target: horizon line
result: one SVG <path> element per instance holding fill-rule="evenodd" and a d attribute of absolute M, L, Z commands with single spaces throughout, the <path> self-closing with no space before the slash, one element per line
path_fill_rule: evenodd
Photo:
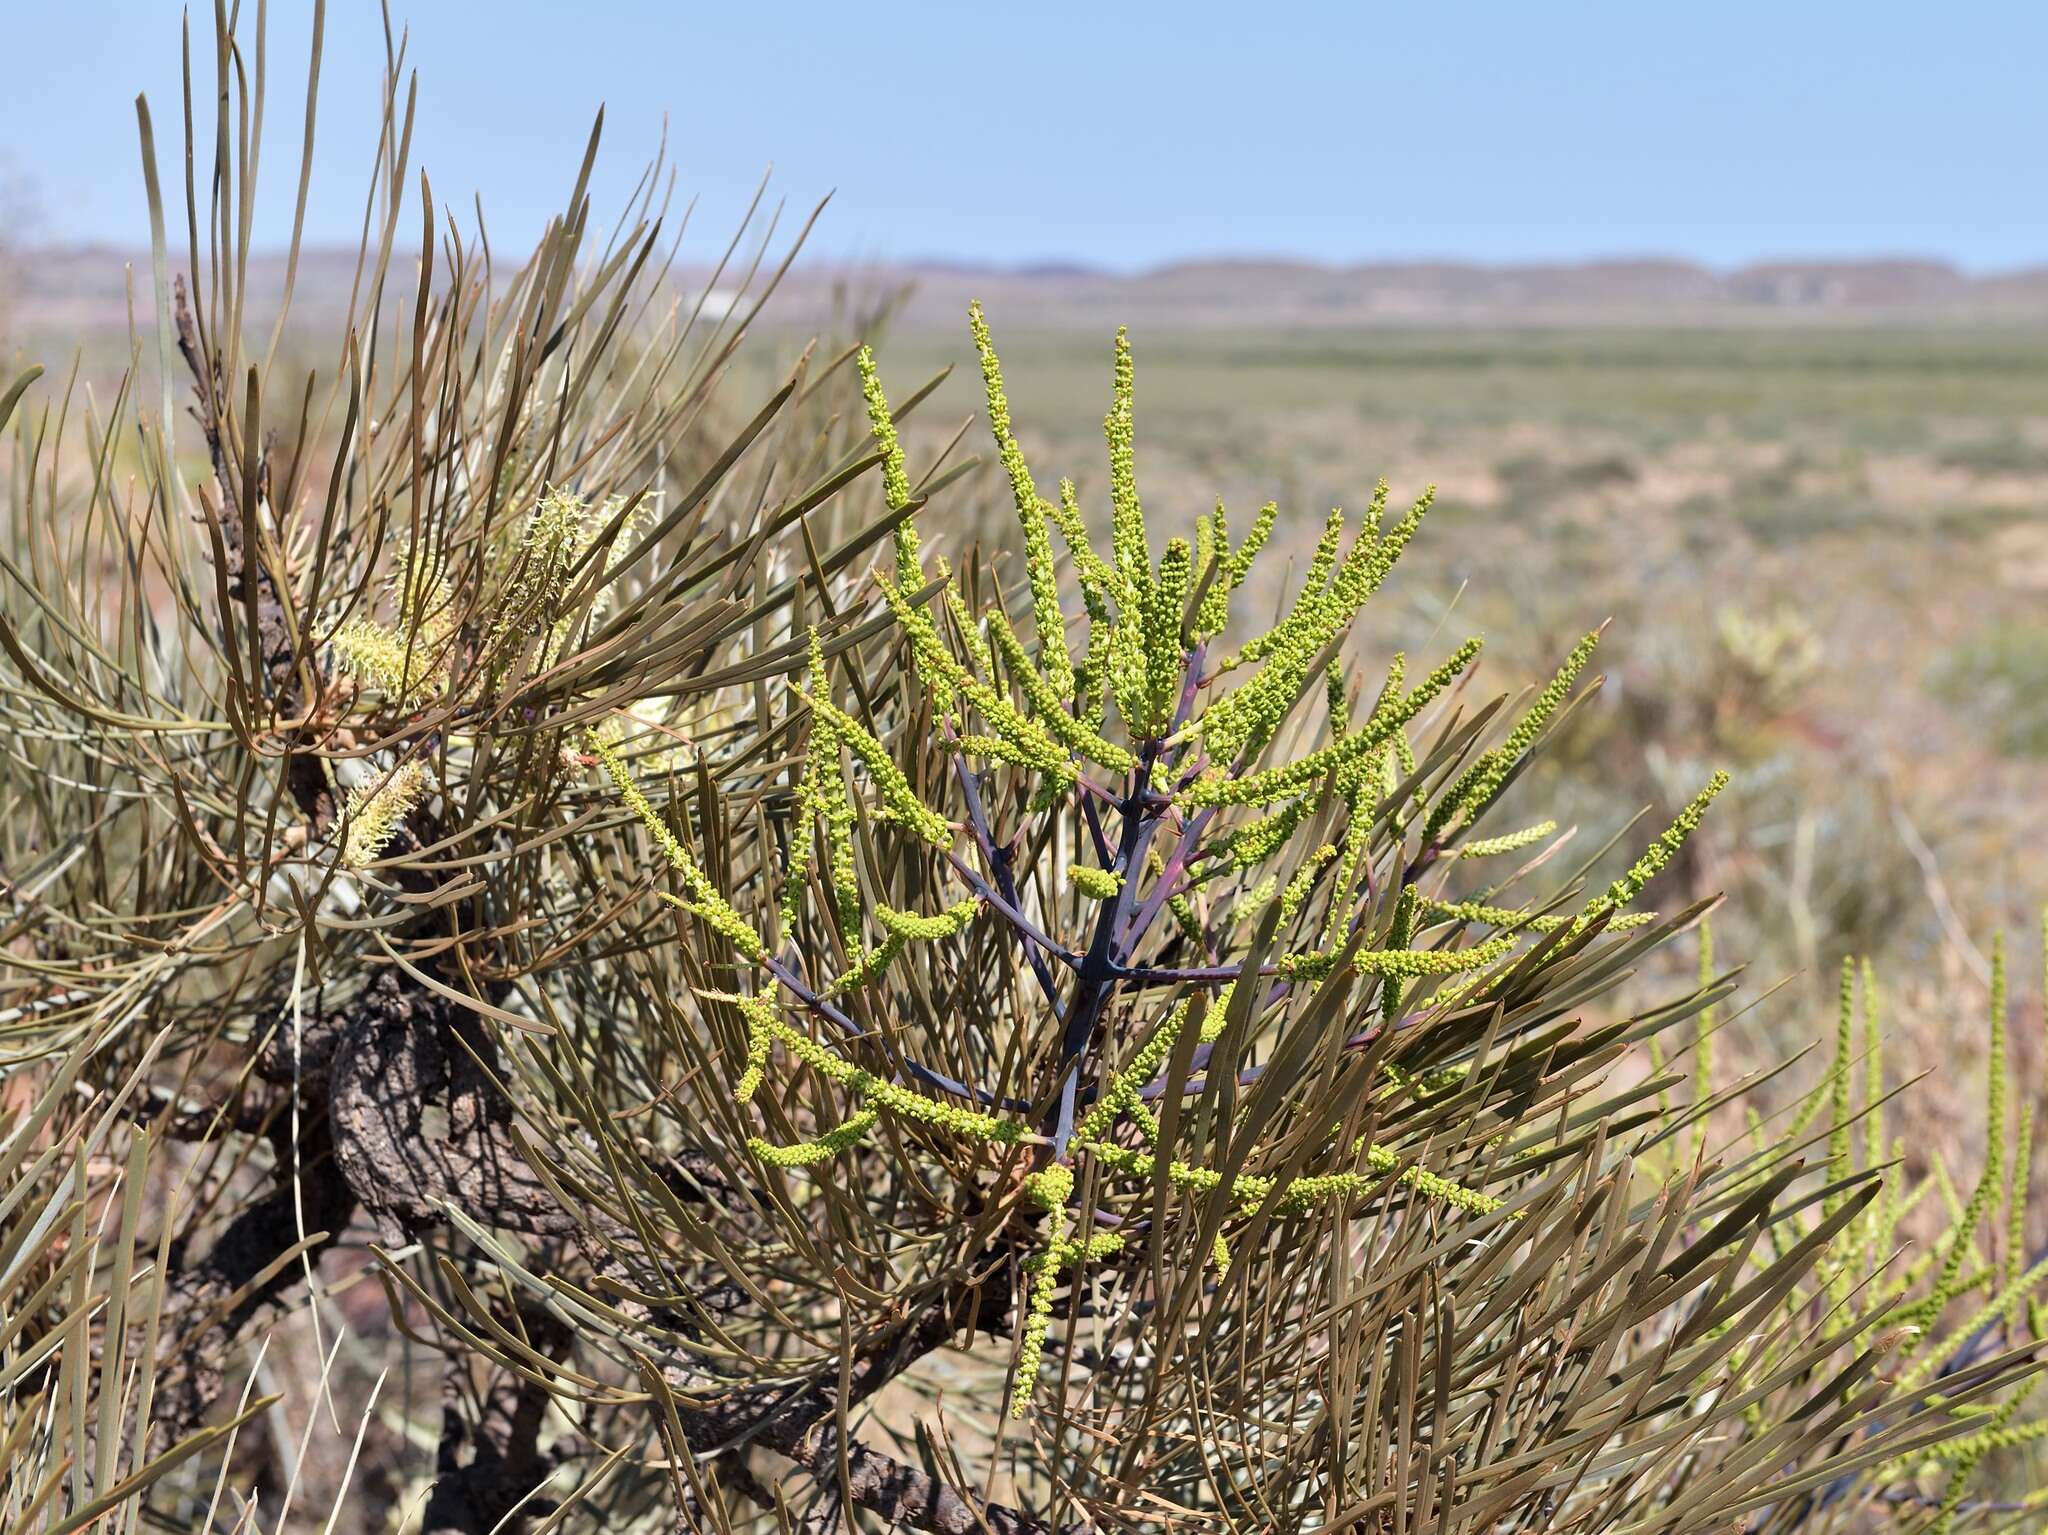
<path fill-rule="evenodd" d="M 1566 257 L 1499 258 L 1445 253 L 1393 254 L 1337 260 L 1281 251 L 1225 251 L 1193 253 L 1130 268 L 1064 254 L 1007 261 L 931 252 L 896 257 L 804 250 L 797 253 L 792 267 L 831 270 L 898 270 L 1012 278 L 1092 278 L 1133 282 L 1200 268 L 1278 267 L 1340 275 L 1415 268 L 1446 268 L 1488 273 L 1594 271 L 1606 268 L 1677 268 L 1724 279 L 1778 268 L 1916 268 L 1974 281 L 2032 274 L 2048 270 L 2048 253 L 2017 263 L 1976 266 L 1951 256 L 1922 251 L 1782 252 L 1728 264 L 1660 250 L 1623 250 Z M 124 257 L 149 256 L 148 243 L 92 239 L 35 241 L 15 246 L 16 259 L 46 259 L 98 252 Z M 353 254 L 355 246 L 344 241 L 302 244 L 300 257 Z M 251 257 L 287 257 L 288 243 L 252 246 Z"/>

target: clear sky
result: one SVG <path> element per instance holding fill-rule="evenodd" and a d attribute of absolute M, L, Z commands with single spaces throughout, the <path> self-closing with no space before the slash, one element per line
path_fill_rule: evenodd
<path fill-rule="evenodd" d="M 481 193 L 495 241 L 527 242 L 565 196 L 596 107 L 608 110 L 600 193 L 616 204 L 668 122 L 684 191 L 701 194 L 704 237 L 730 228 L 766 166 L 793 207 L 837 190 L 811 251 L 822 256 L 1011 263 L 1073 260 L 1130 270 L 1192 255 L 1287 255 L 1342 262 L 1429 256 L 1506 262 L 1654 252 L 1731 265 L 1766 256 L 1932 254 L 1980 271 L 2048 261 L 2048 7 L 2037 3 L 1687 3 L 1354 3 L 1278 0 L 941 5 L 852 0 L 703 5 L 647 0 L 392 0 L 421 82 L 416 154 L 445 205 Z M 178 7 L 171 0 L 4 0 L 9 60 L 0 160 L 32 182 L 45 238 L 141 244 L 147 237 L 131 99 L 146 90 L 166 140 L 178 139 Z M 331 0 L 309 240 L 352 242 L 360 220 L 383 40 L 374 0 Z M 270 0 L 272 99 L 262 232 L 280 243 L 288 231 L 311 0 Z"/>

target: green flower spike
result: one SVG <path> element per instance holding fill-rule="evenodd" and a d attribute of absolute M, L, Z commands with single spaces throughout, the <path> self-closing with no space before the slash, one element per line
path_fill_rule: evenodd
<path fill-rule="evenodd" d="M 360 682 L 385 694 L 394 707 L 407 711 L 437 698 L 447 681 L 447 652 L 456 634 L 454 590 L 438 567 L 420 569 L 402 551 L 389 584 L 396 597 L 396 622 L 390 627 L 360 616 L 344 621 L 330 642 L 335 665 Z"/>
<path fill-rule="evenodd" d="M 1192 578 L 1191 551 L 1186 539 L 1171 538 L 1144 598 L 1142 620 L 1146 666 L 1145 713 L 1133 726 L 1146 735 L 1163 735 L 1171 721 L 1181 687 L 1183 671 L 1182 620 Z"/>
<path fill-rule="evenodd" d="M 1024 537 L 1027 575 L 1030 583 L 1039 652 L 1037 671 L 1056 699 L 1065 700 L 1074 694 L 1076 678 L 1067 642 L 1047 521 L 1050 509 L 1041 499 L 1014 436 L 1000 366 L 979 302 L 970 305 L 969 315 L 983 377 L 990 429 L 1012 489 L 1014 504 Z"/>
<path fill-rule="evenodd" d="M 1725 771 L 1717 770 L 1711 776 L 1708 783 L 1627 872 L 1610 886 L 1607 892 L 1588 903 L 1583 916 L 1588 921 L 1606 911 L 1619 910 L 1632 902 L 1652 878 L 1666 866 L 1702 822 L 1706 809 L 1731 780 Z"/>
<path fill-rule="evenodd" d="M 716 888 L 680 842 L 635 782 L 630 770 L 612 746 L 594 729 L 586 734 L 587 745 L 600 761 L 617 794 L 650 833 L 662 855 L 679 876 L 688 896 L 682 900 L 661 892 L 663 899 L 693 914 L 755 963 L 765 963 L 770 955 L 759 934 Z"/>
<path fill-rule="evenodd" d="M 1331 659 L 1325 670 L 1325 700 L 1330 729 L 1333 737 L 1340 739 L 1349 731 L 1351 723 L 1351 710 L 1346 672 L 1342 657 Z"/>
<path fill-rule="evenodd" d="M 1502 935 L 1468 949 L 1421 950 L 1399 948 L 1360 951 L 1352 956 L 1351 967 L 1359 973 L 1406 980 L 1451 975 L 1484 969 L 1512 952 L 1515 942 L 1513 935 Z M 1339 956 L 1327 953 L 1287 955 L 1277 962 L 1281 973 L 1302 980 L 1319 980 L 1335 972 Z"/>
<path fill-rule="evenodd" d="M 1867 1110 L 1865 1120 L 1865 1166 L 1874 1169 L 1886 1160 L 1884 1091 L 1882 1001 L 1874 968 L 1866 957 L 1860 966 L 1863 997 L 1863 1043 Z M 1898 1202 L 1897 1180 L 1887 1178 L 1865 1221 L 1865 1263 L 1872 1271 L 1879 1267 L 1890 1248 L 1892 1226 Z M 1701 984 L 1705 985 L 1712 975 L 1712 938 L 1710 926 L 1703 922 Z M 1699 1070 L 1703 1092 L 1711 1086 L 1711 1056 L 1703 1056 Z M 1711 1043 L 1712 1036 L 1706 1033 L 1701 1043 Z"/>
<path fill-rule="evenodd" d="M 1154 1078 L 1165 1063 L 1189 1015 L 1194 998 L 1190 997 L 1178 1003 L 1122 1070 L 1115 1075 L 1076 1130 L 1077 1139 L 1084 1144 L 1096 1140 L 1108 1130 L 1120 1112 L 1128 1115 L 1148 1143 L 1157 1145 L 1158 1121 L 1139 1095 L 1139 1089 Z M 1210 1009 L 1220 1017 L 1220 1001 Z"/>
<path fill-rule="evenodd" d="M 1337 850 L 1334 845 L 1325 843 L 1316 849 L 1282 891 L 1280 897 L 1280 913 L 1282 922 L 1291 921 L 1313 888 L 1324 864 L 1336 856 Z"/>
<path fill-rule="evenodd" d="M 1055 1290 L 1064 1253 L 1063 1239 L 1055 1238 L 1052 1244 L 1025 1261 L 1023 1267 L 1029 1279 L 1030 1293 L 1019 1344 L 1010 1409 L 1011 1417 L 1020 1419 L 1025 1415 L 1041 1369 L 1044 1344 L 1050 1329 Z"/>
<path fill-rule="evenodd" d="M 1199 639 L 1222 631 L 1227 623 L 1229 587 L 1229 564 L 1223 502 L 1219 501 L 1214 513 L 1197 518 L 1192 567 L 1197 582 L 1215 566 L 1215 571 L 1194 615 L 1193 630 Z"/>
<path fill-rule="evenodd" d="M 331 643 L 335 664 L 350 676 L 386 695 L 396 709 L 410 710 L 435 698 L 445 680 L 444 649 L 449 634 L 430 623 L 393 628 L 362 618 L 350 618 L 338 628 Z"/>
<path fill-rule="evenodd" d="M 545 492 L 528 518 L 508 581 L 493 606 L 498 614 L 485 647 L 493 673 L 502 676 L 535 637 L 540 641 L 531 665 L 538 668 L 552 665 L 566 650 L 573 628 L 585 618 L 586 609 L 564 611 L 580 564 L 624 504 L 616 498 L 594 508 L 572 489 L 554 485 Z M 587 613 L 594 618 L 606 610 L 610 596 L 601 585 L 588 601 Z M 607 575 L 618 556 L 616 545 L 607 557 Z"/>
<path fill-rule="evenodd" d="M 2020 1268 L 2026 1249 L 2025 1233 L 2035 1114 L 2034 1104 L 2030 1101 L 2021 1105 L 2010 1170 L 2008 1218 L 2003 1276 L 2008 1287 L 2014 1286 L 2020 1275 Z M 2007 1314 L 2007 1328 L 2016 1328 L 2027 1296 L 2016 1292 Z"/>
<path fill-rule="evenodd" d="M 971 740 L 983 752 L 1071 783 L 1077 775 L 1067 751 L 1042 723 L 1025 715 L 1009 699 L 967 670 L 945 645 L 930 615 L 910 602 L 906 593 L 896 584 L 878 574 L 877 581 L 910 642 L 922 675 L 956 694 L 983 716 L 993 733 L 993 747 L 989 738 L 965 737 L 960 743 L 964 750 Z"/>
<path fill-rule="evenodd" d="M 881 802 L 878 814 L 903 825 L 929 844 L 942 850 L 951 846 L 952 828 L 945 818 L 918 799 L 903 772 L 888 751 L 865 727 L 822 697 L 799 694 L 867 769 Z"/>
<path fill-rule="evenodd" d="M 1425 826 L 1425 838 L 1434 840 L 1459 814 L 1474 820 L 1500 791 L 1513 767 L 1523 757 L 1545 725 L 1567 697 L 1598 642 L 1598 630 L 1584 636 L 1501 745 L 1485 753 L 1444 794 Z"/>
<path fill-rule="evenodd" d="M 790 863 L 785 873 L 781 912 L 783 934 L 794 935 L 808 873 L 815 855 L 811 822 L 816 821 L 827 851 L 836 912 L 843 931 L 857 933 L 860 919 L 860 896 L 854 857 L 853 832 L 855 815 L 841 766 L 839 739 L 829 719 L 814 711 L 805 768 L 797 788 Z M 818 633 L 812 628 L 807 686 L 812 696 L 829 697 L 829 679 Z"/>
<path fill-rule="evenodd" d="M 1387 948 L 1393 951 L 1405 950 L 1412 944 L 1421 898 L 1413 885 L 1404 885 L 1396 902 L 1388 931 Z M 1400 978 L 1388 974 L 1383 980 L 1381 995 L 1382 1017 L 1390 1028 L 1398 1019 L 1402 989 L 1398 983 Z"/>
<path fill-rule="evenodd" d="M 1223 503 L 1219 500 L 1213 514 L 1198 521 L 1193 570 L 1198 582 L 1213 558 L 1218 566 L 1199 604 L 1192 626 L 1195 639 L 1208 639 L 1223 632 L 1228 623 L 1230 594 L 1246 580 L 1253 560 L 1266 541 L 1277 516 L 1277 503 L 1268 502 L 1261 510 L 1243 544 L 1234 552 L 1229 547 L 1227 518 Z"/>
<path fill-rule="evenodd" d="M 1263 668 L 1243 685 L 1208 706 L 1197 727 L 1212 757 L 1226 763 L 1271 738 L 1294 704 L 1309 673 L 1325 649 L 1347 629 L 1367 600 L 1377 591 L 1430 507 L 1434 493 L 1432 486 L 1397 525 L 1378 539 L 1358 538 L 1320 591 L 1315 586 L 1316 566 L 1329 567 L 1337 542 L 1328 530 L 1311 568 L 1311 584 L 1304 588 L 1292 612 L 1276 629 L 1240 652 L 1239 660 L 1264 659 Z M 1331 528 L 1341 533 L 1341 522 L 1334 513 Z"/>
<path fill-rule="evenodd" d="M 1996 1200 L 2003 1191 L 2008 1085 L 2005 954 L 2002 934 L 1995 935 L 1991 963 L 1986 1155 L 1983 1174 L 1955 1222 L 1946 1255 L 1931 1289 L 1917 1302 L 1893 1314 L 1896 1324 L 1925 1326 L 1940 1317 L 1950 1301 L 1967 1289 L 1963 1267 L 1976 1253 L 1975 1234 L 1991 1214 Z M 2002 1294 L 1988 1314 L 2003 1312 L 2014 1296 Z M 2034 1287 L 2031 1281 L 2015 1294 L 2025 1294 Z M 1964 1328 L 1956 1335 L 1965 1336 L 1973 1328 Z M 1926 1363 L 1939 1358 L 1928 1355 Z"/>
<path fill-rule="evenodd" d="M 861 383 L 874 442 L 881 456 L 885 505 L 891 513 L 902 512 L 913 500 L 903 449 L 882 387 L 871 349 L 864 345 L 856 353 L 856 366 Z M 898 581 L 907 585 L 922 586 L 925 576 L 919 552 L 920 542 L 912 517 L 906 516 L 896 525 L 895 540 Z"/>
<path fill-rule="evenodd" d="M 971 669 L 983 676 L 994 677 L 993 655 L 982 624 L 977 622 L 953 581 L 949 564 L 942 559 L 937 562 L 937 575 L 944 584 L 940 591 L 940 597 L 954 621 L 955 629 L 966 652 Z"/>
<path fill-rule="evenodd" d="M 1455 850 L 1455 856 L 1465 858 L 1489 856 L 1517 851 L 1532 845 L 1553 834 L 1557 830 L 1555 821 L 1547 820 L 1518 831 L 1491 838 L 1475 839 L 1464 843 Z"/>
<path fill-rule="evenodd" d="M 749 1103 L 763 1080 L 774 1041 L 777 1015 L 773 999 L 767 995 L 733 998 L 748 1024 L 748 1048 L 745 1067 L 735 1087 L 734 1100 L 741 1105 Z"/>
<path fill-rule="evenodd" d="M 1115 594 L 1117 585 L 1116 571 L 1096 553 L 1078 505 L 1076 489 L 1071 479 L 1060 480 L 1058 504 L 1044 507 L 1045 514 L 1059 530 L 1074 562 L 1076 575 L 1085 597 L 1091 599 L 1089 610 L 1092 620 L 1107 628 L 1109 621 L 1108 609 L 1095 604 Z"/>
<path fill-rule="evenodd" d="M 873 915 L 886 934 L 882 942 L 859 955 L 847 971 L 834 979 L 826 989 L 826 996 L 836 996 L 879 977 L 900 953 L 913 942 L 933 941 L 962 932 L 980 911 L 980 898 L 968 897 L 941 913 L 930 916 L 902 912 L 877 903 Z"/>
<path fill-rule="evenodd" d="M 1432 899 L 1424 903 L 1428 914 L 1441 920 L 1482 923 L 1492 927 L 1524 929 L 1539 933 L 1548 933 L 1570 924 L 1578 919 L 1553 914 L 1535 915 L 1519 910 L 1494 906 L 1478 901 L 1445 901 Z M 1648 925 L 1658 919 L 1654 913 L 1634 913 L 1615 917 L 1609 924 L 1609 931 L 1625 931 Z"/>
<path fill-rule="evenodd" d="M 1035 1203 L 1048 1212 L 1056 1213 L 1064 1208 L 1071 1196 L 1075 1180 L 1072 1165 L 1065 1163 L 1053 1163 L 1039 1171 L 1029 1175 L 1023 1181 L 1023 1192 Z"/>
<path fill-rule="evenodd" d="M 1113 403 L 1104 423 L 1109 450 L 1112 509 L 1112 549 L 1119 605 L 1134 610 L 1142 609 L 1150 579 L 1152 563 L 1136 479 L 1134 461 L 1134 368 L 1127 328 L 1120 328 L 1116 336 Z"/>
<path fill-rule="evenodd" d="M 1827 1155 L 1827 1179 L 1832 1184 L 1846 1179 L 1853 1171 L 1852 1148 L 1852 1074 L 1857 972 L 1853 958 L 1845 956 L 1840 967 L 1838 993 L 1838 1013 L 1835 1049 L 1828 1076 L 1830 1101 L 1830 1130 Z M 1840 1206 L 1843 1195 L 1839 1192 L 1828 1195 L 1823 1202 L 1823 1215 L 1832 1215 Z"/>
<path fill-rule="evenodd" d="M 1059 695 L 1032 667 L 1006 616 L 997 608 L 988 613 L 989 630 L 997 649 L 1024 691 L 1035 718 L 1066 749 L 1115 772 L 1129 772 L 1136 764 L 1136 758 L 1126 749 L 1108 741 L 1090 727 L 1066 712 Z"/>
<path fill-rule="evenodd" d="M 769 1001 L 721 993 L 705 993 L 714 999 L 734 1003 L 747 1016 L 750 1028 L 750 1070 L 756 1058 L 765 1071 L 769 1052 L 758 1044 L 755 1030 L 765 1031 L 771 1046 L 778 1042 L 794 1058 L 860 1098 L 865 1105 L 904 1120 L 955 1133 L 967 1139 L 995 1145 L 1013 1145 L 1025 1131 L 1023 1124 L 926 1096 L 902 1084 L 878 1076 L 842 1058 L 787 1022 Z M 742 1076 L 749 1098 L 759 1083 Z"/>
<path fill-rule="evenodd" d="M 1380 747 L 1464 670 L 1481 647 L 1481 641 L 1476 638 L 1466 641 L 1453 656 L 1396 704 L 1377 711 L 1362 729 L 1346 733 L 1334 743 L 1278 767 L 1233 778 L 1223 768 L 1214 768 L 1196 780 L 1180 797 L 1189 809 L 1212 805 L 1267 805 L 1308 792 L 1328 776 Z"/>
<path fill-rule="evenodd" d="M 764 1163 L 786 1169 L 808 1168 L 828 1161 L 862 1141 L 879 1120 L 879 1111 L 868 1107 L 815 1140 L 779 1146 L 756 1137 L 749 1137 L 746 1144 L 751 1152 Z"/>
<path fill-rule="evenodd" d="M 1110 600 L 1116 589 L 1115 572 L 1094 550 L 1078 505 L 1072 480 L 1061 479 L 1059 504 L 1045 509 L 1069 548 L 1088 620 L 1086 647 L 1075 685 L 1075 704 L 1077 716 L 1101 725 L 1106 705 L 1114 627 Z"/>
<path fill-rule="evenodd" d="M 1025 1261 L 1023 1266 L 1030 1282 L 1030 1292 L 1019 1347 L 1010 1411 L 1013 1418 L 1022 1418 L 1038 1379 L 1045 1340 L 1049 1332 L 1057 1277 L 1067 1258 L 1068 1238 L 1057 1228 L 1045 1248 Z M 1064 1224 L 1063 1212 L 1075 1186 L 1072 1166 L 1056 1162 L 1026 1177 L 1022 1185 L 1025 1197 Z"/>
<path fill-rule="evenodd" d="M 1021 1335 L 1010 1410 L 1012 1417 L 1023 1417 L 1040 1373 L 1044 1345 L 1050 1326 L 1054 1296 L 1063 1269 L 1097 1261 L 1122 1249 L 1126 1241 L 1121 1232 L 1100 1232 L 1078 1241 L 1061 1230 L 1050 1238 L 1045 1248 L 1024 1261 L 1022 1266 L 1030 1282 L 1030 1294 Z M 1025 1195 L 1061 1220 L 1075 1183 L 1071 1166 L 1057 1162 L 1024 1179 Z"/>
<path fill-rule="evenodd" d="M 1268 540 L 1278 514 L 1277 502 L 1269 501 L 1260 510 L 1246 539 L 1230 557 L 1231 584 L 1233 588 L 1241 585 L 1247 577 L 1253 561 Z M 1216 520 L 1218 547 L 1223 547 L 1226 541 L 1222 511 L 1219 504 Z"/>

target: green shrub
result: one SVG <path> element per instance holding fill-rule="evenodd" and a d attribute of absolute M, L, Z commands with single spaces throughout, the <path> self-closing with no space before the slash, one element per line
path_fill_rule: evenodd
<path fill-rule="evenodd" d="M 2048 625 L 1996 621 L 1981 627 L 1942 654 L 1929 670 L 1928 687 L 1943 701 L 1985 733 L 2001 753 L 2022 759 L 2048 756 Z"/>
<path fill-rule="evenodd" d="M 1953 443 L 1942 448 L 1936 456 L 1939 463 L 1947 467 L 1964 469 L 1977 476 L 2013 475 L 2032 476 L 2048 473 L 2048 448 L 2015 430 L 2009 430 Z"/>

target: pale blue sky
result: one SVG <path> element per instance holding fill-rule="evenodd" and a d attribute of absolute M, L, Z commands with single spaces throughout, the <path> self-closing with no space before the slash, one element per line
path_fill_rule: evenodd
<path fill-rule="evenodd" d="M 685 189 L 702 194 L 704 244 L 736 218 L 764 166 L 793 206 L 838 189 L 812 250 L 821 255 L 1011 263 L 1074 259 L 1129 270 L 1189 255 L 1281 254 L 1338 262 L 1428 256 L 1507 261 L 1657 252 L 1727 265 L 1773 255 L 1931 254 L 1980 270 L 2047 261 L 2048 7 L 2033 3 L 1483 3 L 1339 4 L 1317 0 L 987 5 L 856 3 L 684 4 L 642 0 L 393 0 L 421 80 L 417 152 L 445 204 L 481 191 L 495 240 L 525 243 L 566 194 L 594 109 L 608 106 L 602 189 L 623 196 L 668 117 Z M 10 67 L 0 155 L 34 180 L 46 236 L 137 244 L 147 239 L 131 98 L 145 89 L 167 139 L 178 133 L 178 6 L 166 0 L 5 1 Z M 331 0 L 309 239 L 352 242 L 361 212 L 382 39 L 374 0 Z M 263 229 L 275 241 L 288 231 L 310 4 L 271 0 L 273 96 Z"/>

